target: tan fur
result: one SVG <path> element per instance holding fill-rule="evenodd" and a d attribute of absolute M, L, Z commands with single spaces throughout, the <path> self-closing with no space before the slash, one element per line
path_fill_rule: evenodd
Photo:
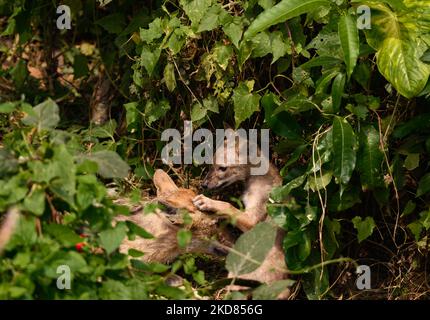
<path fill-rule="evenodd" d="M 236 182 L 242 182 L 246 185 L 242 198 L 245 208 L 243 212 L 226 202 L 211 199 L 203 195 L 199 195 L 192 200 L 197 208 L 203 211 L 215 212 L 216 214 L 229 217 L 232 221 L 236 221 L 236 226 L 241 230 L 245 232 L 252 228 L 258 223 L 267 219 L 266 204 L 269 198 L 269 195 L 273 187 L 281 185 L 282 181 L 277 169 L 271 164 L 269 164 L 269 169 L 266 175 L 254 176 L 250 174 L 250 165 L 236 163 L 228 165 L 224 163 L 220 164 L 216 163 L 209 171 L 203 183 L 208 189 L 215 189 L 224 187 Z M 270 250 L 262 264 L 258 269 L 251 273 L 239 276 L 240 278 L 252 280 L 257 280 L 264 283 L 270 283 L 287 277 L 287 270 L 284 253 L 282 247 L 282 242 L 284 235 L 283 229 L 278 228 L 276 239 L 274 247 Z M 281 294 L 280 298 L 285 298 L 289 295 L 289 291 L 287 290 Z M 228 150 L 228 148 L 224 148 L 224 152 L 237 152 L 237 150 Z"/>
<path fill-rule="evenodd" d="M 183 224 L 183 216 L 180 214 L 168 214 L 158 209 L 153 213 L 146 214 L 139 212 L 130 216 L 120 216 L 116 217 L 115 221 L 131 221 L 140 226 L 152 234 L 155 238 L 149 239 L 138 237 L 134 240 L 125 239 L 120 247 L 120 252 L 127 254 L 128 250 L 132 248 L 145 253 L 141 260 L 148 262 L 158 262 L 167 263 L 172 261 L 181 254 L 187 252 L 193 252 L 211 254 L 215 254 L 215 249 L 219 249 L 216 244 L 211 238 L 218 237 L 218 240 L 225 245 L 231 245 L 231 240 L 228 234 L 227 234 L 217 226 L 218 217 L 212 217 L 199 211 L 191 201 L 197 194 L 191 190 L 177 187 L 173 181 L 164 171 L 159 169 L 155 172 L 153 180 L 157 190 L 157 200 L 169 207 L 176 209 L 185 209 L 190 213 L 192 224 L 185 226 Z M 192 239 L 190 244 L 185 248 L 179 248 L 177 241 L 177 232 L 182 228 L 188 228 L 192 233 Z"/>

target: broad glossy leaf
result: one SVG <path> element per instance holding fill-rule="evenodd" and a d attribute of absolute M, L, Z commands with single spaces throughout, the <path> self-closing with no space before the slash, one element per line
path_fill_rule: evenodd
<path fill-rule="evenodd" d="M 347 184 L 349 181 L 356 164 L 356 140 L 354 132 L 349 123 L 344 119 L 340 117 L 335 117 L 333 123 L 333 128 L 332 132 L 333 140 L 333 174 L 336 178 L 338 183 L 343 184 Z"/>
<path fill-rule="evenodd" d="M 254 228 L 240 236 L 233 248 L 234 251 L 231 251 L 227 257 L 226 262 L 226 269 L 236 277 L 253 271 L 259 267 L 274 244 L 276 236 L 276 227 L 267 222 L 261 222 L 254 227 Z"/>
<path fill-rule="evenodd" d="M 360 177 L 363 190 L 374 189 L 374 188 L 383 186 L 383 174 L 382 170 L 383 154 L 380 148 L 380 138 L 379 133 L 372 125 L 367 127 L 363 128 L 360 134 L 360 147 L 357 159 L 357 166 L 360 173 Z"/>
<path fill-rule="evenodd" d="M 259 15 L 257 17 L 251 24 L 247 30 L 244 35 L 244 40 L 250 39 L 256 34 L 268 28 L 273 25 L 280 23 L 300 15 L 317 9 L 321 6 L 330 6 L 330 1 L 322 0 L 283 0 L 271 8 L 266 10 Z"/>
<path fill-rule="evenodd" d="M 344 59 L 347 69 L 347 73 L 349 79 L 355 67 L 359 53 L 359 39 L 357 25 L 356 21 L 353 17 L 347 14 L 340 17 L 338 27 L 338 31 L 343 53 L 344 55 Z"/>
<path fill-rule="evenodd" d="M 339 73 L 335 78 L 332 85 L 332 92 L 331 92 L 333 104 L 332 109 L 333 107 L 333 113 L 338 113 L 340 109 L 341 104 L 342 96 L 344 92 L 345 82 L 346 84 L 346 78 L 344 73 Z"/>
<path fill-rule="evenodd" d="M 419 55 L 414 44 L 404 40 L 393 38 L 387 38 L 380 49 L 377 53 L 377 62 L 378 68 L 382 75 L 395 87 L 398 92 L 407 98 L 411 98 L 418 95 L 424 88 L 430 75 L 430 66 L 424 63 L 419 59 Z"/>

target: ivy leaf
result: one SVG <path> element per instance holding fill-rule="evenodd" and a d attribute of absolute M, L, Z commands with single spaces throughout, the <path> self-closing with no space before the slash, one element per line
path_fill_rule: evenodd
<path fill-rule="evenodd" d="M 220 25 L 220 19 L 222 19 L 222 14 L 227 12 L 218 4 L 215 4 L 208 9 L 203 17 L 200 22 L 197 32 L 200 33 L 206 31 L 210 31 L 216 28 Z"/>
<path fill-rule="evenodd" d="M 180 4 L 184 10 L 186 14 L 190 20 L 192 24 L 192 26 L 197 26 L 207 11 L 209 7 L 212 3 L 212 0 L 180 0 Z"/>
<path fill-rule="evenodd" d="M 232 251 L 228 255 L 226 261 L 226 267 L 228 271 L 232 273 L 234 277 L 254 271 L 261 265 L 268 253 L 275 243 L 276 229 L 273 225 L 267 222 L 261 222 L 252 229 L 239 237 L 234 246 Z"/>
<path fill-rule="evenodd" d="M 144 116 L 148 124 L 149 125 L 150 125 L 154 122 L 165 116 L 165 115 L 170 109 L 170 105 L 168 101 L 169 100 L 163 99 L 162 100 L 158 102 L 158 104 L 150 100 L 148 100 L 145 106 Z"/>
<path fill-rule="evenodd" d="M 103 151 L 98 151 L 86 156 L 86 158 L 97 163 L 98 167 L 98 172 L 102 177 L 107 178 L 125 178 L 128 174 L 130 168 L 126 162 L 115 152 L 107 150 L 101 150 Z"/>
<path fill-rule="evenodd" d="M 110 254 L 118 248 L 122 242 L 125 237 L 127 232 L 127 228 L 125 223 L 121 222 L 114 227 L 114 228 L 102 231 L 99 235 L 99 238 L 101 246 L 106 250 L 107 254 Z"/>
<path fill-rule="evenodd" d="M 149 24 L 148 29 L 145 29 L 141 28 L 140 31 L 140 39 L 148 44 L 150 44 L 156 39 L 160 38 L 163 34 L 163 30 L 161 24 L 161 19 L 157 18 Z"/>
<path fill-rule="evenodd" d="M 242 122 L 250 117 L 254 112 L 259 111 L 259 106 L 260 96 L 255 93 L 251 93 L 254 85 L 254 80 L 245 82 L 241 82 L 238 86 L 233 92 L 233 98 L 235 117 L 236 127 L 238 127 Z"/>
<path fill-rule="evenodd" d="M 225 34 L 229 37 L 233 44 L 236 48 L 239 48 L 239 42 L 242 36 L 243 32 L 243 23 L 241 17 L 234 17 L 232 21 L 224 26 L 223 25 L 223 30 Z"/>
<path fill-rule="evenodd" d="M 347 67 L 347 71 L 348 79 L 351 75 L 356 65 L 357 60 L 359 53 L 359 38 L 356 20 L 348 14 L 341 16 L 339 21 L 338 28 L 339 36 L 342 49 L 344 56 L 344 60 Z"/>
<path fill-rule="evenodd" d="M 152 76 L 153 73 L 156 65 L 159 59 L 161 51 L 160 48 L 152 49 L 148 46 L 143 46 L 141 54 L 141 61 L 140 59 L 141 64 L 146 70 L 147 71 L 149 76 Z"/>
<path fill-rule="evenodd" d="M 366 239 L 371 235 L 372 235 L 373 231 L 376 226 L 373 218 L 371 217 L 366 217 L 363 221 L 360 216 L 355 216 L 352 220 L 354 227 L 358 232 L 357 236 L 359 243 Z"/>
<path fill-rule="evenodd" d="M 333 174 L 340 184 L 346 185 L 349 181 L 356 164 L 356 153 L 355 149 L 356 145 L 356 139 L 352 128 L 346 120 L 340 117 L 335 117 L 333 123 L 333 146 L 335 146 L 333 150 L 333 163 L 334 169 Z"/>
<path fill-rule="evenodd" d="M 58 124 L 60 120 L 59 111 L 59 107 L 54 101 L 49 98 L 47 100 L 31 109 L 27 110 L 30 112 L 25 118 L 21 119 L 24 124 L 36 127 L 38 131 L 45 130 L 50 130 L 55 128 Z"/>

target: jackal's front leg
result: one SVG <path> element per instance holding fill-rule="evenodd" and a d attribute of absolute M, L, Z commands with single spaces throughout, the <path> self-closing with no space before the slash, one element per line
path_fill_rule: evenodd
<path fill-rule="evenodd" d="M 243 212 L 231 205 L 230 203 L 211 199 L 203 195 L 197 195 L 193 200 L 194 205 L 201 211 L 205 211 L 214 212 L 219 215 L 225 215 L 236 220 L 237 227 L 243 231 L 246 231 L 252 228 L 256 224 L 249 220 L 245 212 Z"/>

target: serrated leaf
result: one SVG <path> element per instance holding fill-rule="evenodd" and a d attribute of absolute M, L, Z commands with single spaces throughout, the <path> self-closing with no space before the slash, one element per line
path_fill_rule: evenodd
<path fill-rule="evenodd" d="M 376 226 L 373 218 L 371 217 L 366 217 L 363 221 L 360 216 L 355 216 L 352 220 L 354 227 L 357 231 L 359 233 L 357 234 L 358 242 L 360 243 L 371 235 L 372 235 L 373 231 Z"/>
<path fill-rule="evenodd" d="M 363 128 L 360 134 L 360 147 L 357 159 L 357 168 L 360 173 L 360 177 L 363 190 L 372 190 L 375 188 L 383 186 L 383 174 L 382 170 L 383 154 L 380 148 L 380 138 L 379 133 L 373 126 L 369 126 Z"/>
<path fill-rule="evenodd" d="M 325 0 L 282 0 L 281 2 L 259 14 L 255 20 L 251 24 L 247 30 L 244 35 L 244 40 L 250 39 L 259 32 L 263 31 L 271 26 L 285 21 L 298 16 L 305 13 L 312 11 L 322 6 L 330 6 L 330 2 Z"/>
<path fill-rule="evenodd" d="M 24 200 L 24 207 L 29 211 L 38 216 L 42 215 L 45 209 L 45 192 L 44 190 L 40 188 L 35 188 L 37 189 L 32 190 L 29 195 L 28 194 Z"/>
<path fill-rule="evenodd" d="M 98 172 L 102 177 L 107 178 L 125 178 L 128 174 L 130 168 L 126 162 L 115 152 L 107 150 L 101 150 L 103 151 L 98 151 L 86 156 L 90 160 L 96 162 L 98 166 Z"/>
<path fill-rule="evenodd" d="M 359 45 L 359 39 L 357 25 L 356 21 L 353 17 L 348 14 L 341 16 L 339 22 L 338 27 L 338 31 L 341 45 L 344 56 L 344 60 L 347 68 L 347 74 L 349 78 L 354 70 L 360 50 Z"/>
<path fill-rule="evenodd" d="M 233 98 L 235 118 L 236 127 L 238 127 L 243 121 L 247 119 L 255 112 L 259 110 L 259 106 L 260 96 L 255 93 L 251 93 L 254 83 L 252 80 L 247 82 L 241 82 L 238 87 L 234 89 L 233 94 Z"/>
<path fill-rule="evenodd" d="M 276 233 L 276 228 L 271 224 L 267 222 L 261 222 L 252 229 L 239 237 L 234 246 L 232 251 L 228 255 L 226 261 L 226 269 L 233 274 L 234 277 L 254 271 L 261 265 L 268 253 L 275 243 Z"/>
<path fill-rule="evenodd" d="M 333 147 L 334 145 L 333 154 L 333 174 L 337 179 L 338 183 L 346 185 L 350 179 L 356 163 L 356 153 L 355 149 L 356 145 L 356 139 L 352 128 L 346 120 L 340 117 L 335 117 L 333 123 Z"/>

